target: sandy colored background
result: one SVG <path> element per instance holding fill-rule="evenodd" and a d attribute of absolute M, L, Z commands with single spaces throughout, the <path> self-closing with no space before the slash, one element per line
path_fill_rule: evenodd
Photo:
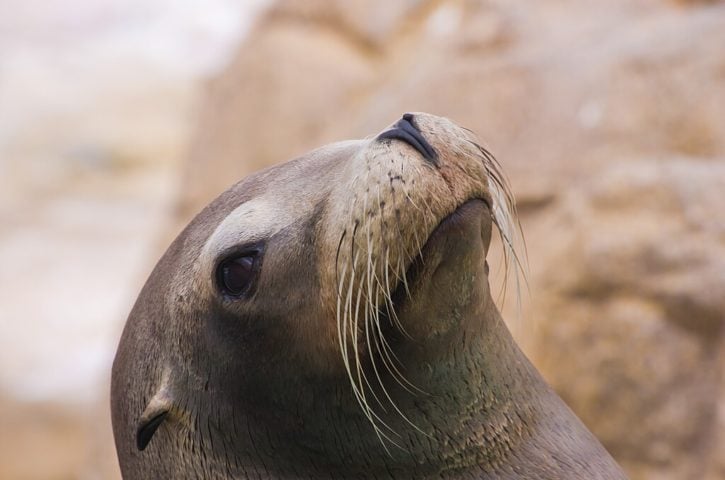
<path fill-rule="evenodd" d="M 521 321 L 511 326 L 537 367 L 635 479 L 725 479 L 725 182 L 725 7 L 724 3 L 653 0 L 348 1 L 204 2 L 76 0 L 57 6 L 35 1 L 0 0 L 0 63 L 0 479 L 118 478 L 107 407 L 108 372 L 123 321 L 142 283 L 170 238 L 200 207 L 245 174 L 328 142 L 375 133 L 407 111 L 423 110 L 450 117 L 479 134 L 504 165 L 516 193 L 529 254 L 530 286 Z"/>

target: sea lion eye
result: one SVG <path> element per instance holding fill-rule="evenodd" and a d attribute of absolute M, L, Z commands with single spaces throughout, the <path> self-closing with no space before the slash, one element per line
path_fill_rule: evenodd
<path fill-rule="evenodd" d="M 251 293 L 252 287 L 259 271 L 260 261 L 260 251 L 247 252 L 227 258 L 220 263 L 216 273 L 218 286 L 224 294 L 234 297 L 239 297 Z"/>

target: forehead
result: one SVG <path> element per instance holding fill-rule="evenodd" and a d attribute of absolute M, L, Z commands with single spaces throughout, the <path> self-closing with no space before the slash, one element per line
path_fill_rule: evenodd
<path fill-rule="evenodd" d="M 235 245 L 251 243 L 267 238 L 294 222 L 308 211 L 312 206 L 303 201 L 290 205 L 285 198 L 270 192 L 262 196 L 252 199 L 240 205 L 222 220 L 209 237 L 202 251 L 203 256 L 212 255 L 227 250 Z"/>

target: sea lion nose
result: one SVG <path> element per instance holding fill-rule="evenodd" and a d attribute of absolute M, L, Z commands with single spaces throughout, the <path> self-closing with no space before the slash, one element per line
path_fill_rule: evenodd
<path fill-rule="evenodd" d="M 402 118 L 389 129 L 381 133 L 376 140 L 393 139 L 402 140 L 417 150 L 423 157 L 434 165 L 438 167 L 438 157 L 436 152 L 430 144 L 424 137 L 416 125 L 414 115 L 410 113 L 405 113 Z"/>

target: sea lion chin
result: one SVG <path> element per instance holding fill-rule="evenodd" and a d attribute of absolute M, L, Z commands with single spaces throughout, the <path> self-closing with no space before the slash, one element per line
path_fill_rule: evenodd
<path fill-rule="evenodd" d="M 121 338 L 112 373 L 112 419 L 123 478 L 402 478 L 626 478 L 614 461 L 539 375 L 512 339 L 491 297 L 486 259 L 494 226 L 513 265 L 517 264 L 515 203 L 498 163 L 470 132 L 443 118 L 417 112 L 408 114 L 373 138 L 330 144 L 289 162 L 252 175 L 220 195 L 189 224 L 161 258 L 134 305 Z"/>

